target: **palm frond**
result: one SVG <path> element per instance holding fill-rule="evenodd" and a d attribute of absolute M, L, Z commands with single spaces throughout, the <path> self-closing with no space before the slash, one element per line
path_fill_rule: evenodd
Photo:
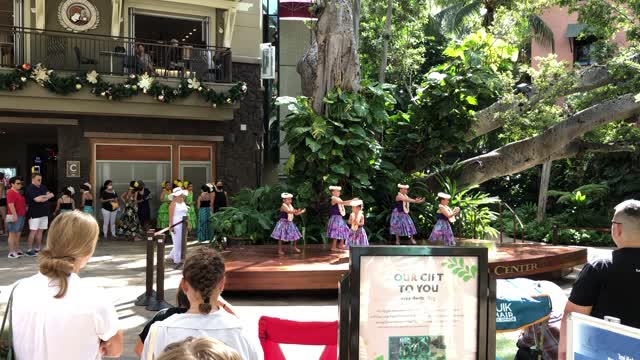
<path fill-rule="evenodd" d="M 453 32 L 460 33 L 464 27 L 466 20 L 470 17 L 474 15 L 480 14 L 483 5 L 482 1 L 477 0 L 469 3 L 463 6 L 456 12 L 452 25 L 451 29 Z"/>
<path fill-rule="evenodd" d="M 537 15 L 529 15 L 528 18 L 529 29 L 533 38 L 541 45 L 546 48 L 551 49 L 552 52 L 555 52 L 554 41 L 554 36 L 553 32 L 549 27 L 544 21 L 544 20 Z"/>

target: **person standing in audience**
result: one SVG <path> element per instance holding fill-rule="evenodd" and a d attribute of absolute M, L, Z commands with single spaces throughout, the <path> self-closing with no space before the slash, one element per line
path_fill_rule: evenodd
<path fill-rule="evenodd" d="M 23 252 L 20 249 L 19 242 L 25 220 L 26 212 L 26 201 L 20 191 L 23 185 L 23 179 L 20 177 L 11 177 L 10 182 L 11 188 L 8 190 L 6 195 L 8 212 L 7 217 L 8 245 L 9 253 L 7 258 L 18 258 L 24 256 Z"/>
<path fill-rule="evenodd" d="M 6 198 L 8 190 L 7 191 L 8 186 L 5 185 L 5 174 L 0 171 L 0 235 L 5 234 L 5 220 L 7 216 L 7 198 Z"/>
<path fill-rule="evenodd" d="M 35 275 L 17 282 L 13 289 L 13 298 L 11 307 L 13 344 L 16 358 L 22 360 L 76 360 L 99 359 L 103 356 L 108 357 L 120 357 L 123 347 L 123 333 L 119 326 L 116 310 L 104 292 L 80 279 L 79 274 L 91 258 L 94 252 L 99 234 L 99 226 L 93 217 L 78 211 L 71 211 L 60 215 L 51 224 L 46 248 L 40 252 L 38 262 L 40 271 Z"/>
<path fill-rule="evenodd" d="M 124 205 L 124 210 L 121 216 L 118 228 L 118 234 L 128 240 L 135 241 L 139 239 L 142 233 L 142 228 L 139 221 L 137 203 L 139 185 L 137 181 L 131 181 L 127 192 L 126 192 L 121 195 L 121 199 Z"/>
<path fill-rule="evenodd" d="M 184 200 L 188 192 L 180 187 L 176 187 L 168 198 L 172 201 L 169 207 L 169 217 L 171 230 L 170 230 L 173 247 L 169 255 L 170 261 L 171 259 L 176 266 L 182 263 L 182 239 L 183 233 L 188 232 L 189 228 L 188 219 L 188 207 Z M 187 217 L 187 223 L 182 222 L 184 217 Z"/>
<path fill-rule="evenodd" d="M 73 198 L 75 191 L 73 187 L 69 186 L 63 190 L 62 195 L 58 200 L 55 211 L 56 215 L 63 212 L 72 211 L 75 209 L 75 202 Z"/>
<path fill-rule="evenodd" d="M 102 205 L 102 209 L 101 209 L 103 220 L 103 235 L 106 241 L 109 237 L 109 229 L 112 237 L 116 238 L 116 217 L 119 206 L 118 200 L 118 196 L 113 187 L 113 182 L 110 180 L 106 180 L 101 190 L 100 198 Z"/>
<path fill-rule="evenodd" d="M 25 255 L 32 257 L 36 256 L 42 246 L 42 240 L 44 231 L 48 229 L 48 219 L 50 212 L 50 207 L 49 200 L 54 196 L 42 182 L 42 176 L 37 173 L 33 173 L 31 179 L 31 184 L 26 188 L 25 196 L 27 201 L 28 209 L 27 213 L 30 232 L 27 241 L 28 250 Z M 35 249 L 33 246 L 35 239 Z"/>
<path fill-rule="evenodd" d="M 560 340 L 558 359 L 562 360 L 566 359 L 566 350 L 567 341 L 566 337 L 567 317 L 572 312 L 588 315 L 602 319 L 606 316 L 611 316 L 619 319 L 621 324 L 640 329 L 640 311 L 638 307 L 637 300 L 630 292 L 635 284 L 640 283 L 640 200 L 627 200 L 617 205 L 611 223 L 611 236 L 618 248 L 612 252 L 611 259 L 599 259 L 589 262 L 583 267 L 574 284 L 564 311 L 561 328 L 563 330 Z"/>
<path fill-rule="evenodd" d="M 220 209 L 228 206 L 228 199 L 227 192 L 225 191 L 223 182 L 219 179 L 214 186 L 213 199 L 213 212 L 215 213 Z"/>
<path fill-rule="evenodd" d="M 211 337 L 222 341 L 240 354 L 243 360 L 261 360 L 264 356 L 256 334 L 248 334 L 240 320 L 227 312 L 221 310 L 218 300 L 224 288 L 225 272 L 225 266 L 222 257 L 213 249 L 203 247 L 197 249 L 186 259 L 183 270 L 183 278 L 179 285 L 188 297 L 190 305 L 189 309 L 186 313 L 174 315 L 165 320 L 152 325 L 145 341 L 141 359 L 150 359 L 158 356 L 167 345 L 191 337 Z"/>
<path fill-rule="evenodd" d="M 206 184 L 201 187 L 201 192 L 197 199 L 196 206 L 198 210 L 198 227 L 197 232 L 198 236 L 198 241 L 203 242 L 212 240 L 213 238 L 211 223 L 212 207 L 212 194 L 213 188 L 208 184 Z"/>
<path fill-rule="evenodd" d="M 151 217 L 150 205 L 151 193 L 143 181 L 138 180 L 139 187 L 137 195 L 138 215 L 139 221 L 145 233 L 149 228 Z"/>
<path fill-rule="evenodd" d="M 88 214 L 93 215 L 94 214 L 93 205 L 93 195 L 91 191 L 92 187 L 89 183 L 85 183 L 80 186 L 81 192 L 81 201 L 80 208 L 84 212 Z"/>
<path fill-rule="evenodd" d="M 156 226 L 157 230 L 162 230 L 169 226 L 169 205 L 171 201 L 169 197 L 172 191 L 172 183 L 169 181 L 162 181 L 162 190 L 160 194 L 160 206 L 157 213 Z"/>
<path fill-rule="evenodd" d="M 185 202 L 188 206 L 189 226 L 190 231 L 197 229 L 197 224 L 198 226 L 195 207 L 194 201 L 193 186 L 191 182 L 185 180 L 183 184 L 183 189 L 185 189 L 188 193 L 185 198 Z"/>

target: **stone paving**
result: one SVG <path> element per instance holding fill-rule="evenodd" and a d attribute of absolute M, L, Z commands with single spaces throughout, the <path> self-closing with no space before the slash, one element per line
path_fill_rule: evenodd
<path fill-rule="evenodd" d="M 106 289 L 117 309 L 122 328 L 125 332 L 125 347 L 122 359 L 136 359 L 134 349 L 138 333 L 146 322 L 154 313 L 134 305 L 135 299 L 144 292 L 145 278 L 145 242 L 106 241 L 100 240 L 93 258 L 80 275 L 83 279 Z M 250 329 L 257 332 L 257 323 L 260 316 L 265 315 L 296 320 L 332 321 L 338 319 L 337 298 L 337 291 L 311 294 L 251 293 L 227 293 L 223 295 L 236 308 L 239 315 Z M 38 271 L 36 258 L 7 259 L 6 236 L 0 239 L 0 302 L 3 313 L 11 285 L 17 280 L 31 275 Z M 181 277 L 180 271 L 167 266 L 165 273 L 166 300 L 172 303 Z M 321 348 L 286 346 L 283 350 L 291 359 L 318 358 Z M 557 282 L 568 293 L 577 273 L 575 270 L 572 274 Z M 606 256 L 610 249 L 589 249 L 589 257 Z M 167 255 L 172 247 L 168 246 L 166 250 Z M 198 246 L 191 242 L 189 247 Z"/>

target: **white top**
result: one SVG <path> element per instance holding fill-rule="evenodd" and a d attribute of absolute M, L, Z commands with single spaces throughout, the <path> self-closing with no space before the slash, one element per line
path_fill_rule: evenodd
<path fill-rule="evenodd" d="M 119 330 L 118 318 L 115 308 L 103 291 L 88 284 L 75 274 L 69 275 L 68 290 L 65 296 L 59 299 L 54 298 L 60 288 L 54 281 L 40 273 L 20 281 L 14 293 L 12 314 L 13 318 L 13 344 L 17 360 L 86 360 L 101 359 L 99 348 L 100 340 L 110 340 Z"/>
<path fill-rule="evenodd" d="M 188 212 L 188 205 L 184 202 L 179 202 L 181 203 L 176 202 L 175 205 L 173 213 L 173 221 L 172 223 L 174 224 L 181 221 L 184 216 L 187 216 Z"/>
<path fill-rule="evenodd" d="M 190 336 L 195 337 L 210 337 L 220 340 L 238 352 L 243 360 L 262 360 L 264 356 L 256 334 L 247 334 L 242 323 L 239 319 L 225 311 L 219 310 L 206 315 L 185 313 L 174 315 L 162 321 L 153 324 L 145 340 L 141 360 L 156 358 L 164 349 L 168 345 L 175 342 L 181 341 Z M 155 339 L 152 338 L 155 331 Z"/>

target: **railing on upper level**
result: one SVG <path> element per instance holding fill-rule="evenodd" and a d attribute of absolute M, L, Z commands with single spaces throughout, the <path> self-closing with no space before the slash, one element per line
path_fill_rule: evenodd
<path fill-rule="evenodd" d="M 232 82 L 232 58 L 230 49 L 193 44 L 165 43 L 121 37 L 81 34 L 66 32 L 7 26 L 0 26 L 0 66 L 13 68 L 24 63 L 36 64 L 41 62 L 45 67 L 59 71 L 85 71 L 94 70 L 102 74 L 122 75 L 147 73 L 166 78 L 187 78 L 196 77 L 204 81 L 217 82 Z"/>

